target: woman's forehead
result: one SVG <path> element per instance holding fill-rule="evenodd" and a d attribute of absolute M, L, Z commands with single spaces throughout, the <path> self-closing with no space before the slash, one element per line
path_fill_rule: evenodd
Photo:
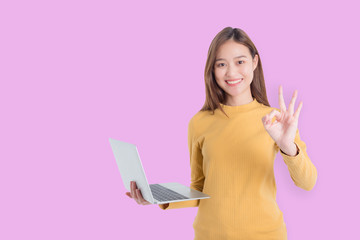
<path fill-rule="evenodd" d="M 234 41 L 227 41 L 219 47 L 216 55 L 216 59 L 226 58 L 230 59 L 234 59 L 232 58 L 243 56 L 247 58 L 250 56 L 250 52 L 248 48 L 244 45 L 236 42 Z"/>

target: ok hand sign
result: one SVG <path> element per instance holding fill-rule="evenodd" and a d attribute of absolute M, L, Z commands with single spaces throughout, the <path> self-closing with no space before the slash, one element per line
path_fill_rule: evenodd
<path fill-rule="evenodd" d="M 280 84 L 279 91 L 279 103 L 281 112 L 274 110 L 269 113 L 262 118 L 263 124 L 266 130 L 282 151 L 286 153 L 293 152 L 295 146 L 296 150 L 296 146 L 294 143 L 295 138 L 298 124 L 299 115 L 303 104 L 301 101 L 295 113 L 294 112 L 294 107 L 297 95 L 297 90 L 295 90 L 288 108 L 287 110 L 286 107 L 283 96 L 282 86 Z M 276 118 L 272 124 L 272 119 L 275 115 Z"/>

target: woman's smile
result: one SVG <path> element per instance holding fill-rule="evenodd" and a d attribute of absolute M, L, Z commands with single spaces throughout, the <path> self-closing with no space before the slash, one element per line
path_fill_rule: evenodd
<path fill-rule="evenodd" d="M 240 84 L 243 80 L 243 78 L 241 79 L 230 80 L 226 80 L 224 81 L 228 84 L 226 85 L 232 86 L 236 86 Z"/>

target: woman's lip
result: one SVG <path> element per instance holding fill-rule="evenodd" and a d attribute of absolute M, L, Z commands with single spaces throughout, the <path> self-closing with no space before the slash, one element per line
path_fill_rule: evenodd
<path fill-rule="evenodd" d="M 240 78 L 236 79 L 228 79 L 224 81 L 234 81 L 242 79 Z"/>
<path fill-rule="evenodd" d="M 226 85 L 227 84 L 230 86 L 235 86 L 241 83 L 242 83 L 243 79 L 242 78 L 240 82 L 233 84 L 231 84 L 227 82 L 228 80 L 224 80 L 226 81 Z M 236 79 L 236 80 L 240 80 L 241 79 Z M 233 81 L 234 80 L 229 80 L 229 81 Z"/>

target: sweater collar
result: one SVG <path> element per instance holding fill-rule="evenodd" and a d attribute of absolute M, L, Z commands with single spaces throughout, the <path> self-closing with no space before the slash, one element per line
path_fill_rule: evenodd
<path fill-rule="evenodd" d="M 253 109 L 260 105 L 256 98 L 253 98 L 253 101 L 249 103 L 241 105 L 235 106 L 225 105 L 221 103 L 220 104 L 220 105 L 224 110 L 227 114 L 228 113 L 245 112 Z"/>

